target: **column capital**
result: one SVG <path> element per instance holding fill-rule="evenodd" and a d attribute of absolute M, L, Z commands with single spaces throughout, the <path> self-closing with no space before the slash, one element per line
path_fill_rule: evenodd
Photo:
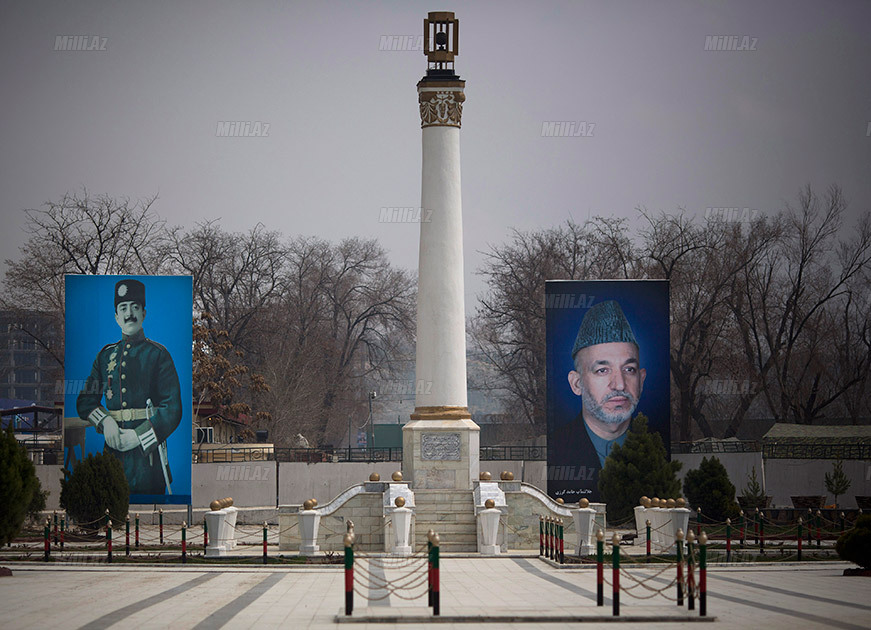
<path fill-rule="evenodd" d="M 466 81 L 428 81 L 424 79 L 418 83 L 419 107 L 422 128 L 433 126 L 444 126 L 461 127 L 462 108 L 465 100 L 464 87 Z"/>

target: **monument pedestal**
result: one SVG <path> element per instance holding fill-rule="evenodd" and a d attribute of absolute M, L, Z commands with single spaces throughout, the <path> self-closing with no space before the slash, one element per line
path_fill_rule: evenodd
<path fill-rule="evenodd" d="M 428 420 L 413 420 L 403 427 L 403 462 L 402 471 L 405 479 L 409 481 L 414 489 L 448 489 L 471 490 L 473 482 L 478 480 L 480 466 L 479 462 L 480 430 L 477 424 L 470 419 Z"/>

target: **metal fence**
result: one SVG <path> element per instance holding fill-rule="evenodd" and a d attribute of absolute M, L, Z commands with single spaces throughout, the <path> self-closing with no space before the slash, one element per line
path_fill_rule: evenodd
<path fill-rule="evenodd" d="M 744 441 L 731 440 L 723 441 L 673 442 L 671 445 L 671 454 L 706 453 L 737 453 L 758 452 L 762 451 L 760 441 Z"/>
<path fill-rule="evenodd" d="M 229 463 L 255 461 L 302 462 L 308 463 L 329 462 L 402 462 L 402 448 L 381 447 L 342 449 L 290 448 L 277 448 L 261 446 L 228 446 L 223 448 L 194 449 L 193 456 L 194 463 Z M 547 460 L 547 447 L 511 446 L 485 446 L 480 448 L 480 461 L 513 460 Z"/>
<path fill-rule="evenodd" d="M 762 448 L 763 457 L 767 459 L 788 459 L 871 460 L 871 444 L 865 443 L 829 443 L 811 444 L 789 443 L 765 443 Z"/>
<path fill-rule="evenodd" d="M 542 446 L 482 446 L 480 449 L 480 461 L 486 461 L 507 460 L 512 461 L 527 460 L 547 460 L 547 448 Z"/>

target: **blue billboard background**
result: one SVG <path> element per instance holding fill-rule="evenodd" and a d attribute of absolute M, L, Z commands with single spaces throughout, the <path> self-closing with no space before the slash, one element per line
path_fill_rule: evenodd
<path fill-rule="evenodd" d="M 647 373 L 641 397 L 634 415 L 642 413 L 649 419 L 648 430 L 661 434 L 666 450 L 670 451 L 670 341 L 669 286 L 666 280 L 612 280 L 566 281 L 546 281 L 546 387 L 548 435 L 574 421 L 582 409 L 581 398 L 573 393 L 566 377 L 574 367 L 571 351 L 583 317 L 592 305 L 615 299 L 620 305 L 638 341 L 640 365 Z M 548 491 L 553 496 L 552 487 L 574 486 L 577 492 L 562 495 L 568 503 L 582 496 L 598 501 L 597 479 L 579 479 L 576 484 L 566 483 L 565 477 L 557 484 L 552 484 L 552 471 L 575 465 L 573 461 L 558 461 L 551 456 L 556 449 L 548 448 Z M 559 460 L 565 459 L 564 454 L 559 454 Z"/>
<path fill-rule="evenodd" d="M 192 398 L 192 276 L 66 275 L 65 280 L 65 375 L 64 418 L 77 418 L 76 399 L 90 373 L 96 356 L 105 345 L 121 340 L 121 332 L 114 316 L 114 291 L 116 282 L 122 279 L 136 278 L 146 286 L 146 314 L 142 328 L 146 337 L 164 346 L 170 353 L 180 382 L 182 409 L 180 424 L 167 440 L 168 459 L 172 475 L 171 494 L 157 495 L 131 494 L 130 503 L 190 504 L 191 500 Z M 65 449 L 74 448 L 76 462 L 89 454 L 102 453 L 105 438 L 91 426 L 85 432 L 85 448 L 83 454 L 77 445 L 65 445 Z M 70 457 L 65 453 L 65 462 Z"/>

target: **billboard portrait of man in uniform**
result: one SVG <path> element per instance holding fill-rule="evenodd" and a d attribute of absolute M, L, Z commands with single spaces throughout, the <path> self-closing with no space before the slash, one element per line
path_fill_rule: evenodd
<path fill-rule="evenodd" d="M 555 290 L 548 293 L 548 353 L 552 350 L 558 357 L 548 358 L 548 490 L 551 495 L 571 503 L 585 497 L 592 501 L 598 501 L 598 476 L 614 446 L 624 444 L 632 421 L 642 402 L 648 375 L 645 365 L 654 358 L 655 373 L 663 366 L 668 379 L 668 283 L 648 280 L 629 295 L 634 311 L 642 301 L 647 300 L 646 316 L 638 324 L 659 322 L 659 336 L 666 345 L 644 350 L 620 302 L 628 300 L 606 299 L 616 293 L 621 293 L 632 286 L 632 281 L 596 281 L 581 283 L 552 283 Z M 652 396 L 645 413 L 650 418 L 651 430 L 660 432 L 667 445 L 669 417 L 668 397 Z M 576 328 L 569 344 L 566 335 L 555 335 L 562 314 L 562 327 L 571 330 L 572 319 Z M 579 325 L 576 317 L 583 313 Z M 668 392 L 668 380 L 663 389 Z"/>
<path fill-rule="evenodd" d="M 187 350 L 182 350 L 186 341 L 184 332 L 170 336 L 176 347 L 177 357 L 162 343 L 145 335 L 151 310 L 177 308 L 168 298 L 166 282 L 178 280 L 190 290 L 190 277 L 122 277 L 112 282 L 113 302 L 104 293 L 94 299 L 94 311 L 101 311 L 100 304 L 110 307 L 114 325 L 114 339 L 97 350 L 83 385 L 75 398 L 75 414 L 86 426 L 86 451 L 93 452 L 98 445 L 97 434 L 103 437 L 102 452 L 111 454 L 121 462 L 130 487 L 131 502 L 188 503 L 190 498 L 190 364 L 191 312 L 183 308 L 177 323 L 187 329 Z M 79 285 L 91 276 L 67 276 L 68 325 L 70 317 L 69 304 L 82 297 Z M 76 355 L 72 368 L 80 370 L 82 354 L 81 343 L 72 342 L 66 352 Z M 184 440 L 171 452 L 173 438 L 178 430 Z M 181 363 L 186 383 L 180 378 L 177 362 Z M 172 321 L 164 318 L 161 327 L 164 331 Z M 185 481 L 174 484 L 174 473 Z M 107 332 L 102 328 L 98 335 L 105 340 Z M 83 324 L 73 318 L 72 327 Z M 108 284 L 104 275 L 101 290 Z M 188 291 L 187 305 L 192 304 Z M 149 291 L 146 282 L 156 290 Z M 67 340 L 72 341 L 69 328 Z"/>

